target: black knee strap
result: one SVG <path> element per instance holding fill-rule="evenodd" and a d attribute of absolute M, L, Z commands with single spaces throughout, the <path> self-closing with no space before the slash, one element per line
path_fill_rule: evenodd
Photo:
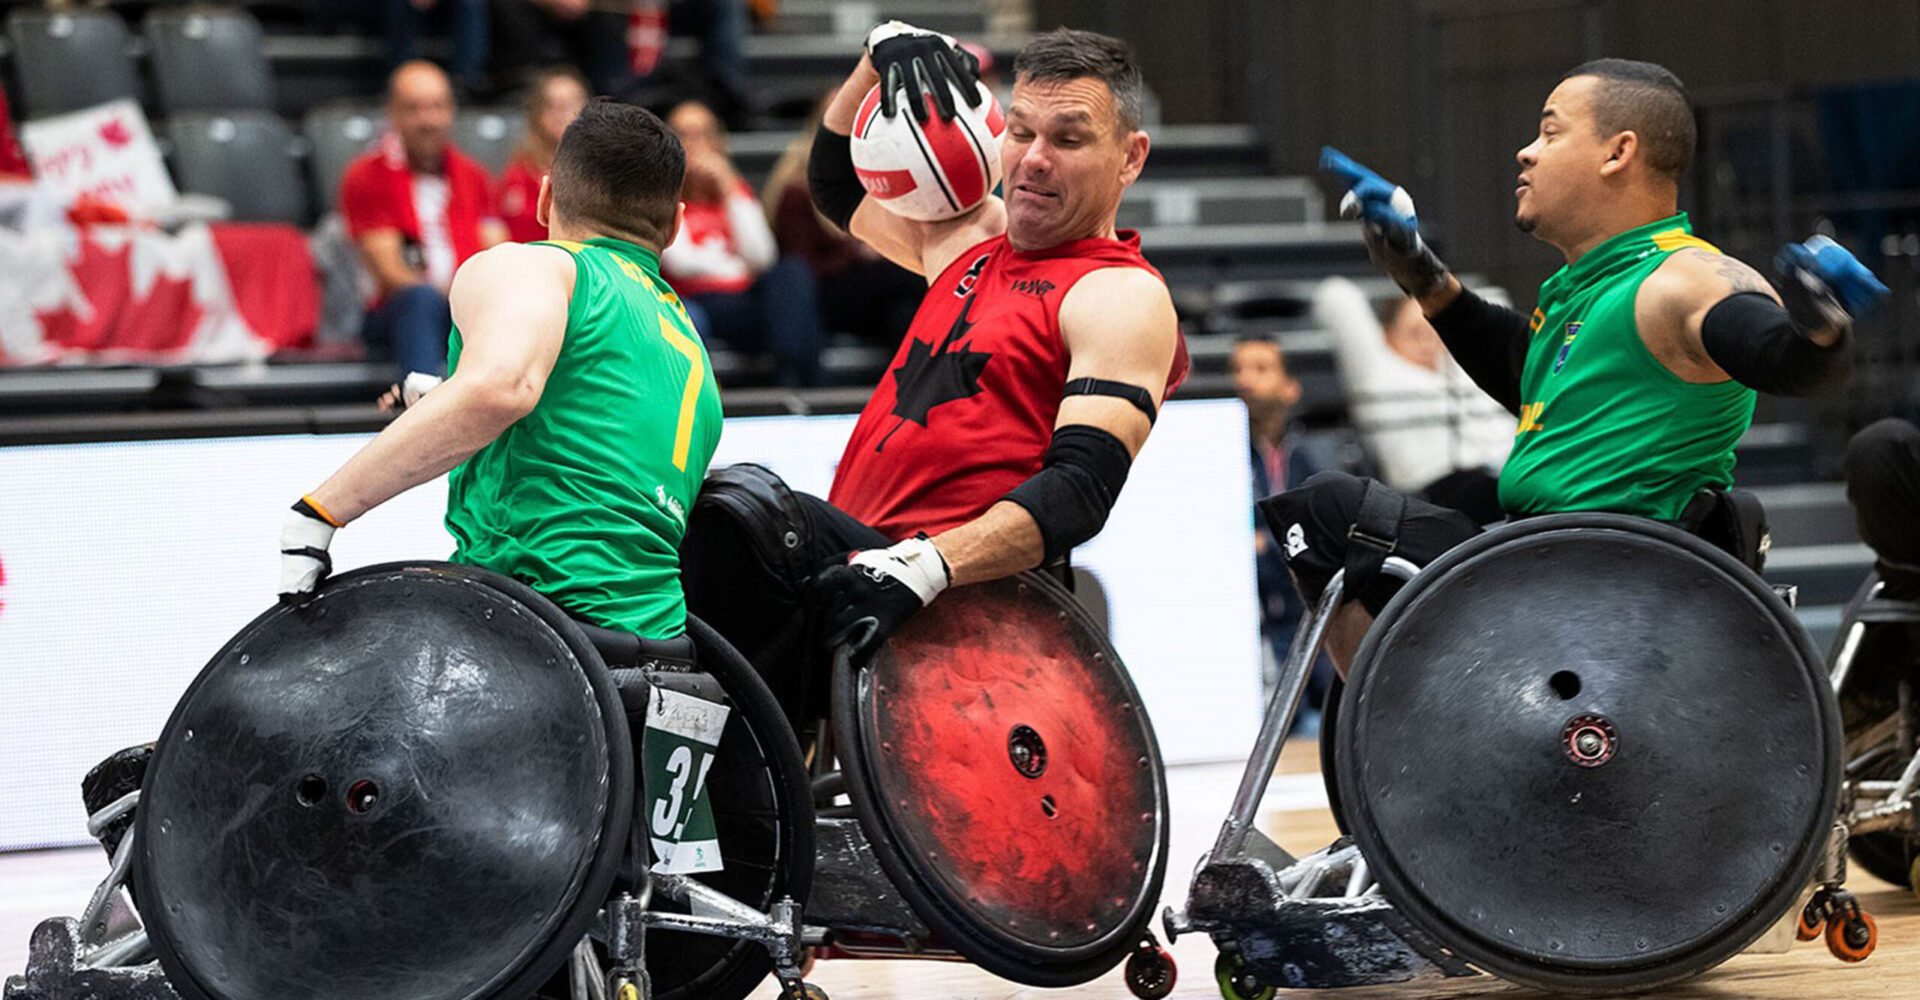
<path fill-rule="evenodd" d="M 1346 599 L 1355 599 L 1377 578 L 1386 560 L 1397 548 L 1400 529 L 1407 506 L 1406 497 L 1374 480 L 1368 480 L 1354 521 L 1347 533 L 1348 544 L 1344 567 L 1343 593 Z"/>
<path fill-rule="evenodd" d="M 807 561 L 808 523 L 801 505 L 784 481 L 770 470 L 757 464 L 741 463 L 710 471 L 694 504 L 693 517 L 719 514 L 743 526 L 757 556 L 776 577 L 798 581 L 806 579 L 812 570 Z"/>

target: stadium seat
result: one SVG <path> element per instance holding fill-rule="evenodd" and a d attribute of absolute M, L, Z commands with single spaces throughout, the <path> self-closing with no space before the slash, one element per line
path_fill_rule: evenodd
<path fill-rule="evenodd" d="M 501 174 L 525 130 L 525 119 L 516 108 L 476 108 L 460 111 L 456 118 L 453 135 L 454 143 L 460 150 L 480 163 L 496 178 Z"/>
<path fill-rule="evenodd" d="M 166 114 L 206 111 L 272 110 L 273 88 L 264 54 L 262 30 L 253 16 L 242 9 L 191 7 L 155 10 L 144 22 L 144 34 L 150 46 L 161 107 Z"/>
<path fill-rule="evenodd" d="M 341 179 L 348 164 L 368 148 L 384 128 L 384 119 L 379 109 L 359 106 L 333 106 L 313 109 L 304 117 L 303 132 L 312 147 L 313 202 L 323 212 L 332 210 L 337 201 Z"/>
<path fill-rule="evenodd" d="M 129 53 L 127 27 L 116 14 L 97 11 L 55 11 L 25 8 L 8 14 L 7 26 L 26 116 L 41 117 L 81 109 L 117 99 L 138 97 L 138 82 Z"/>
<path fill-rule="evenodd" d="M 299 153 L 294 136 L 280 118 L 267 112 L 247 111 L 228 114 L 190 113 L 173 116 L 165 126 L 173 147 L 175 179 L 183 191 L 222 197 L 232 205 L 234 219 L 305 225 L 309 218 L 308 199 L 296 161 Z"/>

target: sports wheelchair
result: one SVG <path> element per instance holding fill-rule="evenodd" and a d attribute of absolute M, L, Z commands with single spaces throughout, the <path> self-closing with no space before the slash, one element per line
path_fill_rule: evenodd
<path fill-rule="evenodd" d="M 1345 582 L 1337 575 L 1298 633 L 1226 823 L 1197 868 L 1185 909 L 1165 911 L 1167 935 L 1207 932 L 1219 948 L 1215 977 L 1227 1000 L 1270 998 L 1274 989 L 1349 986 L 1485 973 L 1557 993 L 1644 990 L 1699 974 L 1752 944 L 1819 888 L 1800 921 L 1827 922 L 1835 954 L 1856 961 L 1872 949 L 1872 921 L 1842 889 L 1846 830 L 1835 817 L 1843 779 L 1840 714 L 1822 664 L 1784 597 L 1727 552 L 1669 525 L 1617 515 L 1564 513 L 1493 527 L 1423 567 L 1390 556 L 1383 570 L 1406 581 L 1367 633 L 1330 719 L 1329 794 L 1346 834 L 1325 850 L 1294 859 L 1255 828 L 1256 811 Z"/>

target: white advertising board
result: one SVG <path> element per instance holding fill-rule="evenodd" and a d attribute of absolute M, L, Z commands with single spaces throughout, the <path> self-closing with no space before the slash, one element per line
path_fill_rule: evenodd
<path fill-rule="evenodd" d="M 248 620 L 271 605 L 278 575 L 277 536 L 285 508 L 363 444 L 364 435 L 216 439 L 0 448 L 0 850 L 84 842 L 78 782 L 88 768 L 116 749 L 156 737 L 179 695 L 210 656 Z M 1249 480 L 1244 412 L 1235 400 L 1180 402 L 1167 407 L 1102 536 L 1076 553 L 1076 564 L 1097 574 L 1108 595 L 1114 641 L 1139 686 L 1169 763 L 1244 757 L 1257 726 L 1259 655 L 1250 539 Z M 751 460 L 770 466 L 798 489 L 824 494 L 853 422 L 851 416 L 729 419 L 716 464 Z M 332 551 L 339 569 L 394 559 L 446 557 L 452 546 L 442 526 L 445 486 L 436 482 L 401 496 L 336 535 Z"/>

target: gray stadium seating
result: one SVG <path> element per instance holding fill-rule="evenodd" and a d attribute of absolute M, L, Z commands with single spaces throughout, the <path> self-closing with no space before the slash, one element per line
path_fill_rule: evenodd
<path fill-rule="evenodd" d="M 171 117 L 166 124 L 166 132 L 172 144 L 175 179 L 183 191 L 217 196 L 231 203 L 235 220 L 281 222 L 304 226 L 309 218 L 307 193 L 298 170 L 296 139 L 278 116 L 256 110 L 223 114 L 192 112 Z"/>
<path fill-rule="evenodd" d="M 332 106 L 313 109 L 304 118 L 303 133 L 311 145 L 311 159 L 314 203 L 323 213 L 336 207 L 341 178 L 348 164 L 368 148 L 384 127 L 383 114 L 376 108 L 361 106 Z"/>
<path fill-rule="evenodd" d="M 7 18 L 7 30 L 11 43 L 26 117 L 42 117 L 85 108 L 116 99 L 138 96 L 138 81 L 129 53 L 129 37 L 122 19 L 108 11 L 56 11 L 15 9 Z"/>
<path fill-rule="evenodd" d="M 517 108 L 464 108 L 457 114 L 453 134 L 455 145 L 466 154 L 481 163 L 496 179 L 501 174 L 514 148 L 525 132 L 525 118 Z"/>
<path fill-rule="evenodd" d="M 243 9 L 194 7 L 159 10 L 146 17 L 143 31 L 149 44 L 161 107 L 166 114 L 201 111 L 272 110 L 273 90 L 263 49 L 263 36 L 259 23 Z"/>

